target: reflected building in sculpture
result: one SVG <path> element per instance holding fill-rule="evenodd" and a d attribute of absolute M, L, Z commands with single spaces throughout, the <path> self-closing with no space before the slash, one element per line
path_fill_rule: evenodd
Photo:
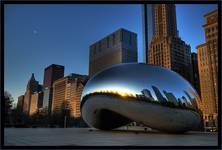
<path fill-rule="evenodd" d="M 199 130 L 201 127 L 201 120 L 196 103 L 200 103 L 200 98 L 195 90 L 183 77 L 171 70 L 158 66 L 139 63 L 126 63 L 122 64 L 114 65 L 103 70 L 91 78 L 84 87 L 81 102 L 81 115 L 88 125 L 103 130 L 109 130 L 120 127 L 132 122 L 141 123 L 149 127 L 163 131 L 170 132 L 185 132 L 191 130 Z"/>
<path fill-rule="evenodd" d="M 97 72 L 107 67 L 115 64 L 131 62 L 137 62 L 137 34 L 122 28 L 118 30 L 98 41 L 90 46 L 89 57 L 89 76 L 91 77 Z"/>
<path fill-rule="evenodd" d="M 162 103 L 166 102 L 166 100 L 163 96 L 159 90 L 156 86 L 152 86 L 152 88 L 155 93 L 157 100 Z"/>
<path fill-rule="evenodd" d="M 144 96 L 145 97 L 151 100 L 152 101 L 154 101 L 154 99 L 150 91 L 151 90 L 145 89 L 144 88 L 141 92 Z"/>
<path fill-rule="evenodd" d="M 173 94 L 172 92 L 168 92 L 164 90 L 163 91 L 163 92 L 169 101 L 170 102 L 174 103 L 175 105 L 179 105 L 177 103 L 177 99 L 176 98 Z"/>

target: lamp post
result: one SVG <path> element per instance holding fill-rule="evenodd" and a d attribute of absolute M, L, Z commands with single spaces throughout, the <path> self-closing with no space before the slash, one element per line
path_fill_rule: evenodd
<path fill-rule="evenodd" d="M 69 112 L 69 108 L 67 102 L 65 102 L 64 109 L 64 128 L 67 128 L 67 115 Z"/>

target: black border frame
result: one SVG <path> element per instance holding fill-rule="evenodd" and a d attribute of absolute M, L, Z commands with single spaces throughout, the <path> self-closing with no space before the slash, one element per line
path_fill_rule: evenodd
<path fill-rule="evenodd" d="M 121 1 L 115 0 L 112 1 L 108 0 L 101 0 L 97 1 L 91 0 L 73 0 L 75 1 L 69 0 L 54 0 L 56 1 L 50 0 L 43 0 L 35 1 L 37 0 L 31 1 L 26 0 L 20 1 L 2 0 L 1 3 L 1 60 L 1 77 L 1 81 L 0 79 L 1 87 L 0 85 L 1 90 L 0 95 L 1 93 L 1 102 L 0 100 L 1 108 L 1 148 L 4 149 L 60 149 L 112 149 L 116 148 L 120 149 L 149 149 L 147 148 L 156 149 L 192 149 L 222 149 L 221 144 L 221 84 L 220 80 L 221 74 L 221 56 L 222 58 L 221 51 L 221 10 L 222 2 L 219 0 L 193 0 L 195 1 L 189 0 L 170 0 L 162 1 L 156 0 L 152 1 L 146 0 L 119 0 Z M 219 25 L 218 32 L 219 36 L 218 37 L 218 72 L 218 97 L 219 95 L 218 102 L 218 145 L 216 146 L 5 146 L 4 143 L 4 111 L 5 113 L 4 106 L 5 104 L 3 98 L 4 100 L 4 8 L 5 4 L 154 4 L 158 3 L 177 4 L 217 4 L 218 6 L 218 27 Z"/>

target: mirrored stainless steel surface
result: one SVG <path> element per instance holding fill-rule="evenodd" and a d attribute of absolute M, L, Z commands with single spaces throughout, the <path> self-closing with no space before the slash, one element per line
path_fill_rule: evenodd
<path fill-rule="evenodd" d="M 93 99 L 97 104 L 95 97 L 104 96 L 103 101 L 109 100 L 105 97 L 112 97 L 118 99 L 122 101 L 129 101 L 142 102 L 145 104 L 150 104 L 158 106 L 165 108 L 177 109 L 182 111 L 186 111 L 199 112 L 197 107 L 200 99 L 197 93 L 190 83 L 177 73 L 166 68 L 161 67 L 157 66 L 140 63 L 129 63 L 123 64 L 115 65 L 111 67 L 107 68 L 96 74 L 88 81 L 83 91 L 81 103 L 81 110 L 86 101 Z M 128 115 L 127 118 L 131 118 Z"/>
<path fill-rule="evenodd" d="M 177 73 L 170 70 L 166 68 L 161 67 L 152 65 L 131 63 L 129 64 L 122 64 L 106 69 L 103 71 L 98 73 L 89 80 L 83 91 L 82 98 L 88 94 L 97 93 L 109 93 L 118 94 L 122 96 L 142 97 L 147 98 L 147 100 L 159 102 L 171 102 L 176 105 L 180 103 L 184 105 L 189 108 L 196 108 L 199 100 L 199 96 L 195 90 L 190 84 L 190 83 Z"/>

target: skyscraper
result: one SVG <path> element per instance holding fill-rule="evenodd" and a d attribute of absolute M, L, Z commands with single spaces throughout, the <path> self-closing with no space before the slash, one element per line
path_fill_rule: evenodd
<path fill-rule="evenodd" d="M 80 109 L 80 103 L 82 92 L 87 80 L 88 80 L 88 76 L 81 76 L 83 77 L 79 77 L 75 78 L 75 82 L 72 85 L 72 90 L 69 90 L 73 92 L 73 97 L 70 98 L 70 104 L 69 102 L 71 110 L 70 112 L 72 117 L 77 118 L 81 116 Z"/>
<path fill-rule="evenodd" d="M 199 77 L 198 68 L 197 53 L 193 53 L 195 52 L 191 53 L 191 57 L 192 71 L 192 79 L 193 83 L 192 81 L 194 87 L 198 93 L 200 95 L 201 95 L 200 92 L 200 88 Z"/>
<path fill-rule="evenodd" d="M 170 69 L 180 74 L 181 75 L 190 82 L 192 83 L 191 72 L 191 50 L 190 45 L 188 45 L 179 37 L 177 27 L 176 20 L 176 16 L 175 5 L 173 4 L 153 4 L 153 9 L 152 7 L 154 18 L 153 16 L 154 28 L 154 35 L 149 46 L 149 47 L 148 51 L 146 55 L 148 56 L 148 64 L 153 64 L 165 67 Z"/>
<path fill-rule="evenodd" d="M 121 28 L 121 29 L 118 30 L 107 36 L 101 40 L 98 41 L 90 46 L 89 57 L 89 73 L 90 77 L 96 73 L 97 72 L 107 67 L 115 64 L 131 62 L 137 62 L 137 37 L 136 33 L 131 32 Z"/>
<path fill-rule="evenodd" d="M 26 114 L 29 114 L 30 110 L 30 106 L 31 96 L 34 92 L 40 91 L 41 90 L 40 86 L 41 87 L 38 82 L 38 81 L 35 80 L 34 73 L 32 73 L 32 75 L 29 81 L 28 82 L 25 93 L 24 97 L 24 101 L 23 110 Z"/>
<path fill-rule="evenodd" d="M 146 60 L 143 62 L 148 62 L 148 57 L 147 52 L 151 42 L 152 38 L 154 34 L 154 17 L 153 4 L 146 4 L 142 5 L 142 21 L 143 37 L 143 47 L 144 55 L 142 55 L 146 57 L 147 58 L 142 58 Z"/>
<path fill-rule="evenodd" d="M 205 39 L 206 43 L 197 46 L 198 62 L 198 66 L 200 79 L 200 83 L 201 97 L 203 105 L 203 114 L 204 116 L 205 126 L 217 126 L 218 110 L 218 12 L 219 11 L 215 10 L 213 11 L 208 13 L 204 15 L 205 19 L 205 23 L 203 26 L 205 30 Z"/>
<path fill-rule="evenodd" d="M 65 109 L 69 109 L 70 111 L 70 116 L 73 117 L 79 117 L 80 115 L 80 99 L 83 88 L 88 78 L 89 77 L 85 75 L 71 74 L 70 75 L 57 80 L 53 84 L 53 92 L 52 105 L 52 109 L 51 113 L 53 114 L 56 113 L 60 113 Z"/>
<path fill-rule="evenodd" d="M 48 110 L 49 115 L 51 111 L 52 99 L 53 90 L 52 86 L 54 82 L 55 81 L 63 77 L 64 77 L 64 66 L 55 64 L 53 64 L 49 65 L 49 66 L 45 68 L 44 72 L 43 91 L 44 95 L 43 93 L 43 108 Z"/>
<path fill-rule="evenodd" d="M 42 108 L 43 96 L 43 92 L 39 91 L 41 92 L 34 92 L 31 96 L 30 106 L 30 110 L 29 115 L 32 115 L 37 112 L 39 108 Z"/>
<path fill-rule="evenodd" d="M 64 77 L 64 66 L 55 64 L 51 64 L 51 65 L 45 68 L 44 73 L 44 78 L 43 85 L 44 89 L 46 87 L 52 87 L 53 82 L 58 79 Z"/>
<path fill-rule="evenodd" d="M 43 90 L 43 108 L 49 111 L 48 109 L 50 108 L 48 107 L 50 102 L 48 101 L 51 101 L 52 97 L 52 87 L 45 87 Z"/>
<path fill-rule="evenodd" d="M 18 97 L 17 108 L 18 112 L 23 112 L 23 109 L 24 105 L 23 107 L 24 103 L 24 95 L 22 95 Z"/>
<path fill-rule="evenodd" d="M 173 4 L 155 4 L 153 5 L 154 23 L 154 35 L 157 37 L 165 37 L 167 36 L 178 37 L 178 33 L 176 19 L 176 14 L 175 5 Z"/>

